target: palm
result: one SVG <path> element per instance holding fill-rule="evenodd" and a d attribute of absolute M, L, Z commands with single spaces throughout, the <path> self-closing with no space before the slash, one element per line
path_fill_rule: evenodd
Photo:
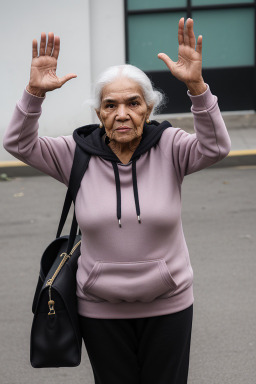
<path fill-rule="evenodd" d="M 77 76 L 74 74 L 69 74 L 64 76 L 60 78 L 56 75 L 57 63 L 60 47 L 60 40 L 58 37 L 54 37 L 53 33 L 49 33 L 48 37 L 48 41 L 46 44 L 46 35 L 42 32 L 40 44 L 39 53 L 38 55 L 38 50 L 37 41 L 33 39 L 33 54 L 31 66 L 30 79 L 29 84 L 29 88 L 37 91 L 40 93 L 44 93 L 59 88 L 66 82 Z"/>
<path fill-rule="evenodd" d="M 61 85 L 60 81 L 56 74 L 57 63 L 57 59 L 51 56 L 41 56 L 33 59 L 32 60 L 30 76 L 30 84 L 32 87 L 39 88 L 46 91 L 49 91 L 60 87 Z"/>
<path fill-rule="evenodd" d="M 201 81 L 202 77 L 202 38 L 203 37 L 199 36 L 197 42 L 197 47 L 193 28 L 193 19 L 188 19 L 185 30 L 184 27 L 184 19 L 181 19 L 179 23 L 178 39 L 179 43 L 178 60 L 177 62 L 173 62 L 167 55 L 162 53 L 157 56 L 163 60 L 174 76 L 187 84 L 193 82 L 197 82 Z"/>
<path fill-rule="evenodd" d="M 192 48 L 184 45 L 179 47 L 178 60 L 173 67 L 172 71 L 173 75 L 183 82 L 194 81 L 201 75 L 202 60 L 201 55 Z"/>

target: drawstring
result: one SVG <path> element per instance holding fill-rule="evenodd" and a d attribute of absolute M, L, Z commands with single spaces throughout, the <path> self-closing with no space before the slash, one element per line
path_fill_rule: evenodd
<path fill-rule="evenodd" d="M 114 170 L 116 186 L 117 206 L 117 217 L 120 229 L 122 227 L 121 222 L 121 191 L 119 174 L 118 167 L 116 162 L 112 161 L 113 170 Z M 138 220 L 138 223 L 141 223 L 140 213 L 140 209 L 138 193 L 137 181 L 136 168 L 136 160 L 132 160 L 132 172 L 133 186 L 135 203 L 137 216 Z"/>
<path fill-rule="evenodd" d="M 120 181 L 118 167 L 116 163 L 117 162 L 112 162 L 112 165 L 114 170 L 116 186 L 117 204 L 117 217 L 119 224 L 120 229 L 121 227 L 121 196 Z"/>
<path fill-rule="evenodd" d="M 132 162 L 132 171 L 133 185 L 134 195 L 136 210 L 138 221 L 140 223 L 141 223 L 140 214 L 140 209 L 138 193 L 137 181 L 136 168 L 136 161 L 135 158 Z"/>

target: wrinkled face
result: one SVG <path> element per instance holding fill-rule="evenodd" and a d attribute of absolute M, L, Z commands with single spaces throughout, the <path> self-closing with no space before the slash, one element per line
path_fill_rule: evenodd
<path fill-rule="evenodd" d="M 143 132 L 143 127 L 146 119 L 148 119 L 152 109 L 152 107 L 148 107 L 145 101 L 142 90 L 138 84 L 132 80 L 123 77 L 117 79 L 103 88 L 100 110 L 96 111 L 99 118 L 105 128 L 107 136 L 111 139 L 123 144 L 128 143 L 139 137 L 141 137 Z"/>

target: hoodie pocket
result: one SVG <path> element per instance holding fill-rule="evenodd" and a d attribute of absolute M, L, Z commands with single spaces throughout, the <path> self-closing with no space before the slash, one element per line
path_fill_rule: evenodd
<path fill-rule="evenodd" d="M 177 289 L 177 285 L 168 270 L 166 263 L 163 259 L 133 262 L 96 262 L 88 278 L 83 287 L 84 294 L 87 300 L 96 301 L 107 301 L 113 303 L 141 301 L 139 302 L 150 302 L 157 298 L 163 298 L 168 297 Z"/>

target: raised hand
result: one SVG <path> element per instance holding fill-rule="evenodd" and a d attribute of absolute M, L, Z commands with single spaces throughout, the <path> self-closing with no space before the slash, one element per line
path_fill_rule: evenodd
<path fill-rule="evenodd" d="M 57 63 L 58 58 L 60 49 L 60 38 L 52 33 L 48 33 L 48 40 L 46 43 L 46 34 L 42 32 L 41 37 L 39 52 L 38 54 L 38 46 L 36 38 L 33 40 L 32 47 L 32 59 L 29 83 L 27 87 L 27 91 L 32 94 L 40 97 L 44 96 L 46 92 L 54 90 L 61 87 L 65 83 L 69 80 L 78 76 L 74 75 L 76 74 L 71 73 L 64 76 L 60 78 L 56 75 Z"/>
<path fill-rule="evenodd" d="M 186 26 L 184 26 L 184 18 L 181 18 L 179 22 L 178 33 L 179 50 L 178 51 L 178 62 L 173 62 L 168 55 L 159 52 L 158 56 L 167 66 L 175 77 L 185 83 L 192 94 L 196 95 L 204 92 L 207 88 L 202 76 L 202 36 L 200 35 L 197 40 L 197 45 L 193 29 L 193 20 L 189 18 L 186 23 Z"/>

